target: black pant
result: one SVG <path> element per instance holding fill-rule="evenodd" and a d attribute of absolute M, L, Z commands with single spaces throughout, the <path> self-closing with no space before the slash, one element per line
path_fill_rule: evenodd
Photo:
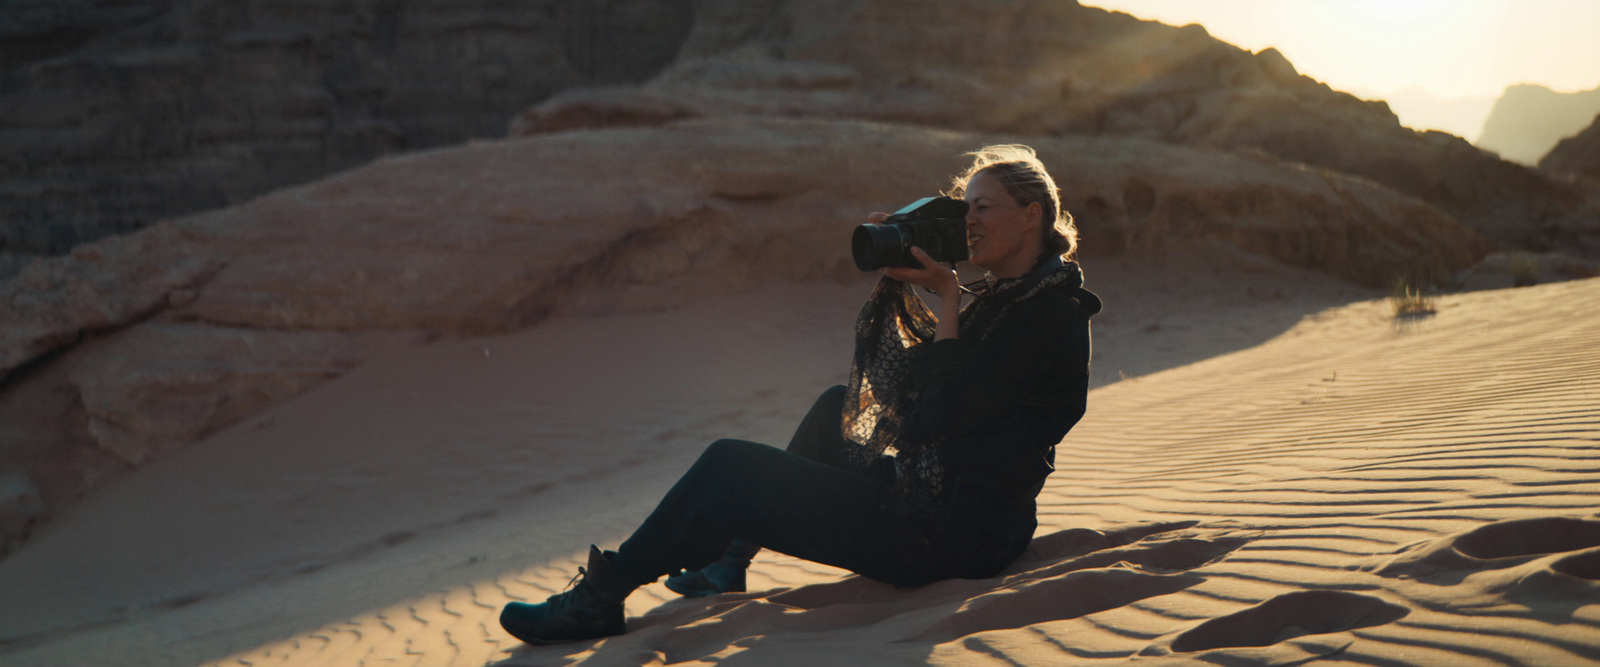
<path fill-rule="evenodd" d="M 807 560 L 843 568 L 886 583 L 909 587 L 954 577 L 980 578 L 994 576 L 1023 550 L 1032 534 L 1032 508 L 1026 512 L 1025 531 L 1014 513 L 1005 521 L 969 520 L 933 520 L 906 515 L 885 507 L 883 485 L 847 460 L 839 422 L 846 388 L 837 385 L 823 394 L 800 425 L 785 452 L 759 443 L 727 439 L 713 442 L 634 534 L 617 549 L 617 566 L 640 584 L 681 569 L 698 569 L 719 558 L 734 538 Z"/>

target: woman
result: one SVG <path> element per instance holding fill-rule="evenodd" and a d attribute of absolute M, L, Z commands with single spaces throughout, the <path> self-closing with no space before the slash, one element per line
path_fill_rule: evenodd
<path fill-rule="evenodd" d="M 1089 317 L 1100 310 L 1100 300 L 1082 287 L 1082 273 L 1073 261 L 1077 235 L 1070 215 L 1061 209 L 1055 184 L 1030 147 L 1003 144 L 973 152 L 974 165 L 953 180 L 951 195 L 970 204 L 966 222 L 971 263 L 989 272 L 983 281 L 962 287 L 952 269 L 936 264 L 920 248 L 912 251 L 923 267 L 888 269 L 860 315 L 850 385 L 826 391 L 801 424 L 786 451 L 745 441 L 721 440 L 713 443 L 634 534 L 613 552 L 592 548 L 577 586 L 540 604 L 509 603 L 500 617 L 504 629 L 528 643 L 550 643 L 608 636 L 625 632 L 623 599 L 639 586 L 671 573 L 668 586 L 689 596 L 744 589 L 744 570 L 759 547 L 846 569 L 896 586 L 915 586 L 953 577 L 992 578 L 1023 552 L 1036 526 L 1034 500 L 1053 468 L 1054 446 L 1084 414 L 1090 354 Z M 937 315 L 924 305 L 910 286 L 921 287 L 938 297 Z M 962 290 L 975 296 L 964 309 L 959 305 Z"/>

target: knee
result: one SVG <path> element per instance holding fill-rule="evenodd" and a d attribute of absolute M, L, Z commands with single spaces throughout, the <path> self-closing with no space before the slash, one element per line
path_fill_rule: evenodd
<path fill-rule="evenodd" d="M 766 447 L 757 443 L 734 439 L 720 439 L 710 444 L 702 454 L 700 458 L 700 465 L 725 466 L 737 466 L 741 462 L 752 458 L 755 454 L 754 450 Z"/>
<path fill-rule="evenodd" d="M 720 439 L 708 446 L 696 464 L 696 467 L 738 471 L 742 474 L 757 470 L 768 468 L 776 464 L 778 460 L 788 456 L 784 451 L 764 444 L 736 439 Z"/>
<path fill-rule="evenodd" d="M 721 458 L 733 455 L 740 449 L 741 441 L 733 439 L 728 439 L 724 438 L 715 441 L 708 445 L 702 455 L 702 458 Z"/>
<path fill-rule="evenodd" d="M 842 413 L 848 388 L 844 385 L 835 385 L 822 393 L 814 404 L 813 410 L 820 410 L 827 413 L 834 414 Z"/>

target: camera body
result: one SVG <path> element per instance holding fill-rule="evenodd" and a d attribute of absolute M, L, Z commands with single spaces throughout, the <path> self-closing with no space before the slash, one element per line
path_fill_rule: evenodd
<path fill-rule="evenodd" d="M 855 229 L 852 240 L 852 251 L 856 265 L 861 271 L 871 271 L 884 267 L 906 267 L 921 268 L 921 264 L 911 252 L 913 246 L 922 248 L 936 262 L 952 263 L 968 259 L 965 218 L 968 211 L 967 202 L 946 197 L 931 197 L 918 200 L 893 214 L 882 224 L 862 224 Z"/>

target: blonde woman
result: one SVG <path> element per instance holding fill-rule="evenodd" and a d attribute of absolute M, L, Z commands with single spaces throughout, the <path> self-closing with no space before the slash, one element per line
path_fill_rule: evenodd
<path fill-rule="evenodd" d="M 1035 499 L 1053 467 L 1054 447 L 1084 414 L 1090 358 L 1089 318 L 1100 310 L 1100 299 L 1082 287 L 1082 273 L 1075 262 L 1076 230 L 1044 165 L 1026 145 L 999 145 L 972 152 L 972 167 L 955 177 L 949 195 L 967 201 L 966 231 L 971 263 L 987 272 L 985 279 L 963 287 L 952 269 L 935 263 L 920 249 L 912 249 L 922 268 L 887 268 L 857 321 L 857 341 L 849 385 L 825 391 L 784 450 L 746 441 L 722 440 L 712 443 L 632 536 L 612 552 L 592 548 L 577 586 L 540 604 L 508 603 L 500 617 L 504 629 L 528 643 L 551 643 L 618 635 L 626 630 L 622 602 L 635 588 L 669 574 L 668 587 L 688 596 L 744 590 L 744 570 L 760 547 L 838 567 L 897 586 L 915 586 L 949 578 L 985 578 L 997 575 L 1025 550 L 1036 527 Z M 935 302 L 931 309 L 912 288 L 922 286 Z M 873 213 L 868 220 L 881 224 L 887 214 Z"/>

